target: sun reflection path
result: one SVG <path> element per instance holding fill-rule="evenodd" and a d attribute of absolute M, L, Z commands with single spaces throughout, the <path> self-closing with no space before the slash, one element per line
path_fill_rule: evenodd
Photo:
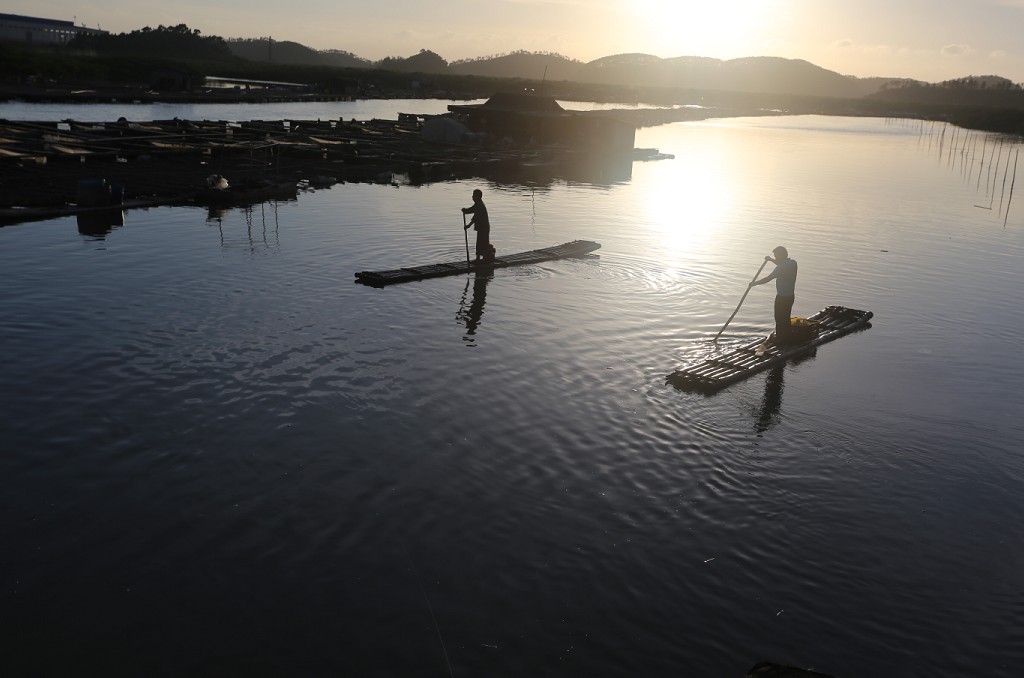
<path fill-rule="evenodd" d="M 724 221 L 734 210 L 736 185 L 722 170 L 719 160 L 713 157 L 691 157 L 677 164 L 672 172 L 656 172 L 650 178 L 650 189 L 645 191 L 641 208 L 644 222 L 662 246 L 666 265 L 673 267 L 682 266 L 693 257 L 693 253 L 708 248 L 719 233 Z"/>

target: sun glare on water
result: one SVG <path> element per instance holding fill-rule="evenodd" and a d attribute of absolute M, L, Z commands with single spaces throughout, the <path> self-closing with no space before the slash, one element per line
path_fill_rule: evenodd
<path fill-rule="evenodd" d="M 673 166 L 674 172 L 655 173 L 648 180 L 650 188 L 644 192 L 644 200 L 638 210 L 648 227 L 657 232 L 659 241 L 663 247 L 662 256 L 671 263 L 685 262 L 693 251 L 704 249 L 715 239 L 722 224 L 734 210 L 735 184 L 721 158 L 707 153 L 698 144 L 686 146 L 686 160 L 668 160 Z"/>

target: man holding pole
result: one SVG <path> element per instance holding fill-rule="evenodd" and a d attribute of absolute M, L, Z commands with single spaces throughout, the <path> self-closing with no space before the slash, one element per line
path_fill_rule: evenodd
<path fill-rule="evenodd" d="M 472 214 L 473 216 L 469 223 L 464 225 L 465 230 L 472 226 L 477 231 L 476 246 L 476 262 L 486 261 L 490 260 L 490 244 L 489 237 L 490 225 L 487 209 L 482 200 L 482 192 L 479 188 L 472 192 L 473 206 L 462 209 L 463 214 Z"/>
<path fill-rule="evenodd" d="M 761 279 L 750 282 L 748 288 L 766 283 L 774 279 L 777 287 L 777 293 L 774 304 L 774 314 L 776 326 L 775 336 L 777 343 L 785 343 L 791 331 L 791 323 L 790 318 L 795 299 L 795 287 L 798 269 L 797 262 L 789 257 L 786 248 L 778 245 L 773 251 L 775 258 L 766 256 L 765 261 L 772 261 L 776 266 L 773 272 Z"/>

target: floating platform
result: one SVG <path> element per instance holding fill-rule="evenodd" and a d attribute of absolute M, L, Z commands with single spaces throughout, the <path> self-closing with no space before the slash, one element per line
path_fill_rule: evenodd
<path fill-rule="evenodd" d="M 837 306 L 830 306 L 807 319 L 818 322 L 819 334 L 817 338 L 803 343 L 787 345 L 768 344 L 763 351 L 759 350 L 766 340 L 760 339 L 725 354 L 707 359 L 700 363 L 676 371 L 666 377 L 668 382 L 679 389 L 711 393 L 766 369 L 801 355 L 818 346 L 860 329 L 868 327 L 873 314 L 869 312 Z"/>
<path fill-rule="evenodd" d="M 417 266 L 385 271 L 362 271 L 355 274 L 355 282 L 377 287 L 431 278 L 520 265 L 533 264 L 558 259 L 581 257 L 602 247 L 599 243 L 582 240 L 577 240 L 564 244 L 520 253 L 497 257 L 490 263 L 470 263 L 466 260 Z"/>

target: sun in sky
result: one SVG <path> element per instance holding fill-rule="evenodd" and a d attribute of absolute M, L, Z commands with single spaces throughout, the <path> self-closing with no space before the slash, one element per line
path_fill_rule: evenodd
<path fill-rule="evenodd" d="M 769 39 L 774 24 L 783 20 L 781 1 L 763 0 L 629 0 L 626 9 L 627 16 L 650 47 L 649 52 L 664 57 L 699 55 L 720 58 L 734 58 L 759 53 L 755 47 Z"/>
<path fill-rule="evenodd" d="M 906 77 L 935 82 L 972 75 L 994 74 L 1024 82 L 1024 56 L 1019 35 L 1024 15 L 1024 0 L 672 0 L 496 0 L 479 4 L 466 0 L 392 0 L 387 3 L 340 3 L 335 0 L 307 0 L 301 12 L 283 12 L 275 0 L 222 0 L 211 3 L 168 3 L 164 0 L 108 0 L 71 6 L 66 0 L 7 0 L 4 12 L 64 20 L 116 32 L 183 23 L 207 36 L 231 38 L 266 38 L 296 42 L 315 49 L 344 50 L 373 61 L 389 56 L 406 57 L 428 48 L 451 62 L 519 51 L 555 53 L 586 62 L 619 54 L 644 53 L 666 58 L 690 56 L 729 59 L 764 56 L 804 60 L 839 73 L 861 77 Z"/>

